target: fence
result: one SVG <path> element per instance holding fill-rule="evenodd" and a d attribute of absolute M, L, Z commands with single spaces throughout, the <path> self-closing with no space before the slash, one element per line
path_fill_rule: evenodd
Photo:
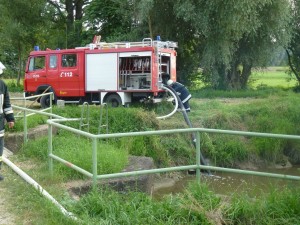
<path fill-rule="evenodd" d="M 104 134 L 95 135 L 90 133 L 78 130 L 59 123 L 67 121 L 69 119 L 53 119 L 46 122 L 49 124 L 48 136 L 49 134 L 48 143 L 49 157 L 56 160 L 93 179 L 93 183 L 95 186 L 98 179 L 112 178 L 141 175 L 159 173 L 177 171 L 195 169 L 196 171 L 196 179 L 200 181 L 200 169 L 208 170 L 228 172 L 253 175 L 296 180 L 300 181 L 300 176 L 296 176 L 277 174 L 235 169 L 218 167 L 203 165 L 200 164 L 200 132 L 209 133 L 225 134 L 234 135 L 239 135 L 257 137 L 291 139 L 300 140 L 300 136 L 294 135 L 275 134 L 251 132 L 235 131 L 214 129 L 198 128 L 177 129 L 153 131 L 133 132 L 126 133 Z M 155 169 L 126 172 L 100 175 L 97 174 L 97 153 L 98 149 L 97 147 L 98 139 L 103 139 L 127 137 L 140 136 L 176 134 L 174 133 L 196 133 L 196 159 L 194 165 L 189 165 L 172 167 Z M 86 137 L 92 139 L 92 156 L 93 168 L 91 173 L 53 154 L 52 139 L 52 126 L 54 126 Z M 51 172 L 53 169 L 53 160 L 49 160 L 49 167 Z"/>
<path fill-rule="evenodd" d="M 164 130 L 122 133 L 106 134 L 100 134 L 96 135 L 61 124 L 61 123 L 69 121 L 74 121 L 79 119 L 67 119 L 53 114 L 25 108 L 12 106 L 24 111 L 24 118 L 26 118 L 26 111 L 51 117 L 56 117 L 57 119 L 47 119 L 48 127 L 48 145 L 49 167 L 50 172 L 53 173 L 53 160 L 56 160 L 77 171 L 88 177 L 93 178 L 93 186 L 97 185 L 97 180 L 102 179 L 124 177 L 167 172 L 188 170 L 195 169 L 196 171 L 196 178 L 200 183 L 200 169 L 207 170 L 228 172 L 252 175 L 295 180 L 300 181 L 300 176 L 285 175 L 279 174 L 261 172 L 228 168 L 219 167 L 204 165 L 200 165 L 200 158 L 201 154 L 200 147 L 200 134 L 203 133 L 226 134 L 231 135 L 238 135 L 255 137 L 274 138 L 287 139 L 300 140 L 300 136 L 296 135 L 273 134 L 265 133 L 224 130 L 217 129 L 197 128 L 178 129 Z M 161 135 L 175 134 L 178 133 L 194 133 L 196 137 L 196 155 L 195 164 L 191 165 L 180 166 L 145 170 L 108 174 L 97 174 L 97 164 L 98 140 L 104 139 L 115 138 L 140 136 Z M 92 140 L 92 172 L 83 169 L 78 166 L 73 164 L 58 156 L 53 153 L 53 127 L 64 129 L 78 135 L 84 136 Z M 24 121 L 24 130 L 27 129 Z M 24 137 L 27 132 L 24 131 Z"/>
<path fill-rule="evenodd" d="M 28 141 L 28 136 L 27 117 L 32 116 L 36 114 L 38 114 L 56 118 L 63 118 L 63 117 L 53 114 L 52 113 L 52 105 L 53 95 L 52 91 L 47 93 L 41 94 L 28 97 L 22 96 L 24 97 L 17 97 L 11 98 L 11 101 L 13 102 L 19 101 L 22 106 L 12 105 L 13 109 L 14 109 L 15 118 L 18 119 L 23 118 L 24 136 L 24 144 Z M 50 106 L 47 108 L 39 110 L 30 109 L 37 100 L 44 96 L 48 96 L 49 94 L 50 98 Z M 28 106 L 27 102 L 28 100 L 32 102 Z M 47 113 L 48 109 L 51 113 Z M 27 112 L 32 112 L 28 115 Z M 18 111 L 15 110 L 16 108 Z"/>

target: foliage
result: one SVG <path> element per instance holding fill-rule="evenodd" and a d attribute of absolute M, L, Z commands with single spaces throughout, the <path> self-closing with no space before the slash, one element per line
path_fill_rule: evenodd
<path fill-rule="evenodd" d="M 297 126 L 293 126 L 300 120 L 300 116 L 296 113 L 297 104 L 298 100 L 292 95 L 279 99 L 275 98 L 269 102 L 262 101 L 261 103 L 256 103 L 255 109 L 248 106 L 241 110 L 239 110 L 241 113 L 247 110 L 245 123 L 248 125 L 248 129 L 252 131 L 263 132 L 268 133 L 298 135 L 300 131 Z M 273 161 L 277 162 L 282 160 L 283 152 L 287 149 L 294 149 L 299 147 L 299 143 L 295 141 L 291 140 L 283 139 L 276 139 L 276 140 L 268 138 L 269 139 L 259 138 L 251 138 L 251 142 L 256 148 L 256 150 L 261 156 L 269 161 Z"/>
<path fill-rule="evenodd" d="M 292 12 L 293 17 L 292 18 L 292 22 L 291 20 L 290 26 L 293 30 L 292 37 L 292 39 L 290 43 L 286 48 L 286 52 L 288 56 L 289 67 L 289 71 L 290 75 L 294 75 L 298 82 L 298 87 L 300 84 L 300 62 L 299 58 L 300 52 L 300 46 L 299 42 L 300 36 L 300 29 L 298 25 L 300 20 L 300 11 L 299 13 L 300 5 L 300 1 L 298 0 L 294 0 L 292 1 L 291 1 L 293 5 Z"/>
<path fill-rule="evenodd" d="M 118 194 L 112 191 L 104 190 L 94 191 L 82 197 L 78 203 L 74 207 L 76 213 L 88 219 L 92 224 L 96 223 L 107 224 L 185 224 L 212 224 L 205 214 L 204 206 L 206 210 L 211 205 L 213 209 L 215 204 L 217 204 L 217 198 L 212 195 L 212 193 L 208 193 L 208 190 L 196 185 L 193 187 L 194 191 L 192 194 L 186 193 L 187 197 L 176 196 L 174 197 L 168 196 L 161 201 L 153 201 L 150 197 L 140 193 Z M 187 198 L 194 201 L 187 204 Z M 195 208 L 200 206 L 200 210 Z M 110 202 L 106 200 L 110 198 Z M 213 203 L 208 201 L 213 200 Z M 207 206 L 206 203 L 210 203 Z"/>
<path fill-rule="evenodd" d="M 48 118 L 46 116 L 38 115 L 34 115 L 36 116 L 31 116 L 27 117 L 27 128 L 29 129 L 34 128 L 40 125 L 46 124 L 46 122 Z M 13 128 L 8 130 L 8 132 L 23 132 L 24 130 L 24 120 L 22 119 L 23 115 L 23 113 L 19 114 L 18 113 L 14 113 L 15 115 L 16 122 L 14 127 Z"/>
<path fill-rule="evenodd" d="M 7 84 L 6 82 L 9 92 L 23 92 L 24 88 L 23 90 L 23 84 L 17 84 L 17 82 L 16 81 L 12 79 L 12 80 L 7 81 Z"/>
<path fill-rule="evenodd" d="M 179 42 L 177 69 L 178 80 L 183 83 L 189 85 L 194 81 L 201 80 L 214 88 L 223 89 L 239 89 L 247 87 L 252 67 L 261 66 L 266 66 L 270 60 L 270 56 L 274 55 L 289 43 L 291 31 L 295 34 L 292 46 L 296 46 L 297 40 L 297 31 L 294 25 L 297 21 L 298 16 L 297 11 L 298 1 L 281 0 L 230 1 L 223 2 L 219 1 L 190 0 L 186 1 L 178 0 L 174 1 L 170 0 L 163 1 L 155 0 L 133 0 L 129 1 L 117 0 L 97 0 L 93 1 L 81 0 L 77 1 L 69 0 L 63 1 L 41 0 L 35 0 L 28 3 L 19 0 L 14 2 L 8 1 L 1 1 L 1 18 L 0 27 L 2 44 L 0 44 L 0 58 L 8 67 L 6 75 L 10 77 L 18 77 L 17 83 L 19 84 L 24 69 L 26 56 L 34 45 L 40 45 L 41 49 L 50 48 L 70 48 L 90 43 L 94 35 L 101 35 L 103 41 L 139 41 L 146 37 L 152 37 L 161 36 L 162 40 L 170 40 Z M 289 24 L 291 16 L 296 20 Z M 290 47 L 290 51 L 296 52 L 296 48 Z M 201 66 L 202 72 L 198 71 Z"/>
<path fill-rule="evenodd" d="M 27 57 L 27 52 L 28 54 L 30 48 L 37 44 L 44 32 L 42 28 L 46 25 L 45 17 L 40 18 L 44 11 L 44 0 L 35 0 L 28 2 L 20 0 L 14 1 L 1 1 L 0 6 L 0 37 L 1 41 L 0 46 L 0 59 L 7 67 L 11 77 L 18 78 L 17 83 L 19 83 L 22 74 L 24 70 L 24 61 Z"/>
<path fill-rule="evenodd" d="M 201 56 L 201 66 L 203 69 L 202 79 L 218 89 L 236 89 L 245 88 L 253 66 L 262 66 L 266 63 L 268 54 L 278 46 L 284 46 L 289 40 L 289 29 L 288 24 L 290 17 L 290 5 L 286 0 L 280 1 L 228 1 L 224 2 L 216 1 L 181 1 L 179 0 L 175 6 L 176 10 L 178 16 L 191 23 L 195 33 L 201 38 L 203 45 Z"/>
<path fill-rule="evenodd" d="M 84 32 L 87 39 L 92 40 L 92 37 L 96 34 L 100 34 L 102 38 L 102 41 L 125 41 L 132 40 L 141 41 L 140 36 L 135 36 L 136 28 L 138 27 L 137 8 L 136 4 L 138 1 L 107 0 L 103 1 L 92 1 L 90 5 L 85 9 L 86 14 L 84 18 L 87 25 L 90 28 Z"/>
<path fill-rule="evenodd" d="M 297 112 L 298 103 L 298 94 L 285 90 L 278 95 L 270 94 L 270 96 L 258 99 L 250 98 L 241 100 L 237 99 L 232 100 L 227 98 L 223 99 L 199 100 L 194 101 L 194 97 L 191 101 L 191 105 L 192 111 L 189 116 L 194 126 L 207 128 L 268 133 L 299 135 L 300 130 L 294 125 L 299 123 L 300 118 Z M 236 136 L 209 134 L 203 135 L 201 147 L 204 155 L 211 159 L 215 165 L 234 166 L 236 162 L 245 160 L 251 155 L 257 156 L 269 163 L 280 163 L 285 160 L 286 155 L 295 164 L 299 163 L 300 154 L 299 141 L 295 140 L 266 138 Z M 234 96 L 235 92 L 230 92 Z M 237 97 L 240 94 L 238 90 Z"/>
<path fill-rule="evenodd" d="M 7 189 L 14 197 L 11 202 L 18 202 L 18 208 L 13 204 L 6 205 L 8 211 L 18 216 L 17 222 L 22 223 L 30 216 L 30 222 L 34 224 L 43 224 L 47 225 L 58 224 L 119 224 L 197 224 L 219 224 L 223 223 L 230 224 L 286 224 L 288 225 L 297 224 L 300 219 L 299 188 L 275 188 L 268 193 L 255 198 L 249 196 L 245 193 L 241 193 L 233 194 L 229 201 L 217 195 L 209 189 L 205 183 L 191 183 L 184 192 L 177 195 L 167 196 L 160 200 L 154 199 L 150 196 L 139 192 L 119 193 L 109 190 L 94 190 L 86 194 L 81 196 L 79 200 L 75 201 L 58 186 L 55 180 L 49 183 L 46 188 L 64 208 L 73 213 L 79 220 L 73 220 L 63 215 L 55 205 L 20 179 L 17 179 L 15 174 L 11 170 L 6 170 L 6 178 L 8 182 L 3 183 L 9 188 Z M 47 180 L 43 180 L 40 184 L 45 187 Z M 40 173 L 40 170 L 36 170 L 35 173 Z"/>
<path fill-rule="evenodd" d="M 259 199 L 254 200 L 249 197 L 245 195 L 235 195 L 232 200 L 230 205 L 226 211 L 227 220 L 229 224 L 275 224 L 297 224 L 300 218 L 300 213 L 299 190 L 295 189 L 296 190 L 285 188 L 275 189 L 267 195 L 263 196 Z"/>
<path fill-rule="evenodd" d="M 92 158 L 92 142 L 89 140 L 82 137 L 78 139 L 78 136 L 71 134 L 60 134 L 59 136 L 54 138 L 53 145 L 53 153 L 59 157 L 73 164 L 82 168 L 87 171 L 92 172 Z M 128 161 L 128 154 L 126 150 L 122 149 L 122 150 L 106 143 L 99 142 L 97 146 L 98 151 L 97 154 L 97 163 L 98 161 L 97 170 L 97 174 L 107 174 L 119 172 L 127 165 Z M 40 160 L 47 161 L 48 155 L 48 146 L 44 144 L 47 143 L 47 137 L 46 137 L 33 141 L 31 141 L 25 145 L 23 151 L 23 155 L 29 158 L 39 158 Z M 72 178 L 83 177 L 61 163 L 57 163 L 54 167 L 57 174 L 62 174 L 66 177 Z"/>

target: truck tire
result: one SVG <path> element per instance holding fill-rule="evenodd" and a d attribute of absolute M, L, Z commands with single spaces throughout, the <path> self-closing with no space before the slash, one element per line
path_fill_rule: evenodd
<path fill-rule="evenodd" d="M 50 95 L 45 95 L 40 98 L 40 103 L 42 108 L 46 108 L 50 107 Z"/>
<path fill-rule="evenodd" d="M 117 94 L 111 94 L 106 98 L 105 103 L 109 106 L 114 107 L 118 107 L 122 105 L 122 102 L 120 96 Z"/>

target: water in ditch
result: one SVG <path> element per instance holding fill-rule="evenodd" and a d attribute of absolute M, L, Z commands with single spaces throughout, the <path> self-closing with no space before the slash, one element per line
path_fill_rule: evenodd
<path fill-rule="evenodd" d="M 235 193 L 246 193 L 249 195 L 254 197 L 267 192 L 275 188 L 294 187 L 300 187 L 300 181 L 294 181 L 285 179 L 271 178 L 266 177 L 249 175 L 239 174 L 224 172 L 212 172 L 213 176 L 201 175 L 201 182 L 205 182 L 214 193 L 224 195 L 231 195 Z M 160 184 L 157 185 L 153 192 L 153 197 L 158 199 L 162 197 L 167 194 L 173 194 L 181 192 L 185 189 L 189 182 L 197 180 L 195 175 L 184 175 L 180 178 L 175 181 L 171 179 L 162 180 Z M 297 176 L 300 176 L 300 165 L 289 168 L 279 169 L 269 169 L 259 170 L 259 172 L 264 172 Z"/>

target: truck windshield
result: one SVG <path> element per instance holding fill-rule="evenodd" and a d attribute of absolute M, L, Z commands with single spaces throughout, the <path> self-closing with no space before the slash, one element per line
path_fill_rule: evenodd
<path fill-rule="evenodd" d="M 33 71 L 38 70 L 45 68 L 45 56 L 38 56 L 30 58 L 29 69 L 28 67 L 29 71 Z"/>

